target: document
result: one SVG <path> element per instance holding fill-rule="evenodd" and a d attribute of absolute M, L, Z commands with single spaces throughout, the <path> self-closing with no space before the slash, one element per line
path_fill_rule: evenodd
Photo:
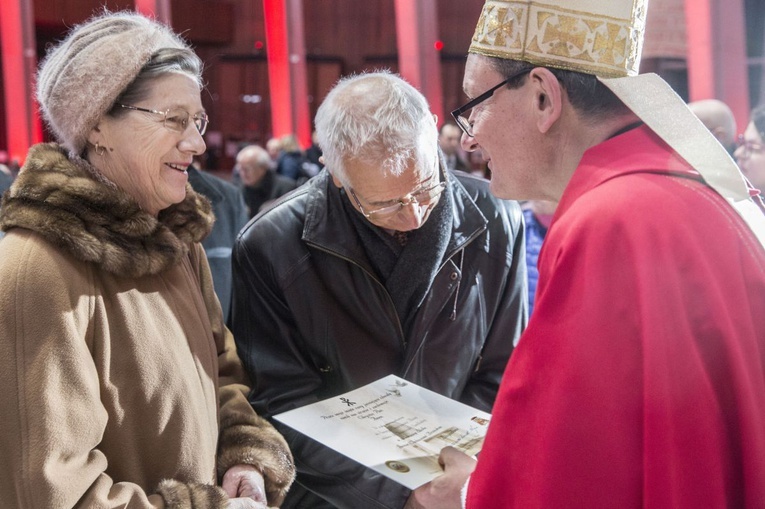
<path fill-rule="evenodd" d="M 491 415 L 448 398 L 393 375 L 389 375 L 367 385 L 344 394 L 276 415 L 275 419 L 413 490 L 443 473 L 437 459 L 441 449 L 450 445 L 474 457 L 480 451 Z"/>

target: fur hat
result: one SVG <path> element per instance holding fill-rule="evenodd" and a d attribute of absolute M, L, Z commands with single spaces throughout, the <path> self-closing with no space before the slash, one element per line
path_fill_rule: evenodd
<path fill-rule="evenodd" d="M 114 102 L 136 77 L 155 52 L 162 48 L 190 48 L 187 44 L 164 25 L 135 13 L 126 11 L 117 13 L 107 12 L 74 27 L 63 41 L 51 50 L 41 64 L 37 78 L 37 97 L 45 120 L 59 142 L 67 148 L 72 155 L 79 155 L 84 148 L 90 131 L 111 108 Z"/>

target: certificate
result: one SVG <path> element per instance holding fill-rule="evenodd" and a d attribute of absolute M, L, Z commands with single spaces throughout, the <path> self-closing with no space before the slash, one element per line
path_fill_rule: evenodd
<path fill-rule="evenodd" d="M 413 490 L 443 473 L 437 459 L 441 449 L 446 446 L 452 446 L 474 457 L 481 449 L 490 418 L 489 414 L 443 396 L 393 375 L 389 375 L 367 385 L 344 394 L 276 415 L 275 419 Z"/>

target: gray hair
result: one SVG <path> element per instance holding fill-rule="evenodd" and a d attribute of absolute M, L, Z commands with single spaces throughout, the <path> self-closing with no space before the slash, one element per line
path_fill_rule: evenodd
<path fill-rule="evenodd" d="M 436 143 L 438 134 L 435 122 L 426 99 L 422 94 L 398 75 L 385 71 L 379 71 L 342 78 L 329 93 L 317 111 L 315 122 L 318 140 L 327 168 L 343 185 L 348 185 L 346 169 L 346 163 L 352 161 L 379 166 L 381 172 L 397 176 L 401 175 L 411 161 L 423 161 L 427 165 L 434 164 L 437 157 Z"/>
<path fill-rule="evenodd" d="M 269 169 L 273 169 L 274 163 L 267 151 L 259 145 L 255 144 L 248 145 L 239 151 L 236 157 L 237 163 L 241 164 L 243 160 L 247 164 L 253 163 L 258 167 Z"/>

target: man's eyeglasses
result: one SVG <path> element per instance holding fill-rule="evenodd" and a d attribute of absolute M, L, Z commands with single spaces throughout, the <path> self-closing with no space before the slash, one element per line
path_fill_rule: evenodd
<path fill-rule="evenodd" d="M 759 154 L 765 152 L 765 147 L 761 144 L 746 139 L 743 134 L 739 134 L 737 138 L 737 148 L 742 149 L 740 156 L 742 159 L 748 158 L 753 154 Z"/>
<path fill-rule="evenodd" d="M 470 116 L 470 110 L 491 97 L 496 90 L 517 78 L 531 71 L 534 68 L 528 68 L 518 71 L 495 86 L 471 100 L 459 108 L 455 109 L 451 113 L 458 126 L 462 129 L 462 131 L 470 137 L 473 137 L 472 129 L 473 125 L 469 120 Z"/>
<path fill-rule="evenodd" d="M 446 187 L 446 177 L 442 168 L 435 174 L 441 176 L 442 180 L 435 185 L 412 193 L 407 198 L 398 200 L 395 204 L 366 211 L 352 188 L 348 188 L 349 191 L 360 211 L 367 219 L 384 219 L 392 217 L 404 207 L 411 204 L 416 204 L 420 207 L 430 207 L 442 193 Z"/>
<path fill-rule="evenodd" d="M 177 132 L 182 133 L 186 131 L 190 118 L 201 136 L 204 134 L 209 123 L 209 119 L 206 113 L 196 114 L 192 116 L 185 110 L 181 108 L 175 108 L 164 111 L 155 110 L 117 103 L 118 106 L 126 109 L 161 115 L 164 127 Z"/>

